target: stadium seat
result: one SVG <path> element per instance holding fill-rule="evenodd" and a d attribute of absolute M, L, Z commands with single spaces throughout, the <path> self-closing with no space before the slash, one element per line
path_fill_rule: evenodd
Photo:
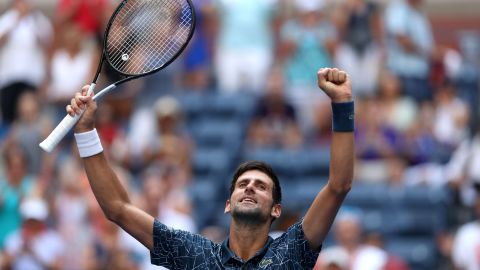
<path fill-rule="evenodd" d="M 222 149 L 197 148 L 192 158 L 193 173 L 196 177 L 205 178 L 214 178 L 221 179 L 226 176 L 231 166 L 231 158 L 228 152 Z"/>
<path fill-rule="evenodd" d="M 404 237 L 400 238 L 393 238 L 387 239 L 386 250 L 394 255 L 398 256 L 404 259 L 409 265 L 411 270 L 418 270 L 437 269 L 435 264 L 437 255 L 437 252 L 434 241 L 431 237 L 417 238 L 409 238 Z"/>

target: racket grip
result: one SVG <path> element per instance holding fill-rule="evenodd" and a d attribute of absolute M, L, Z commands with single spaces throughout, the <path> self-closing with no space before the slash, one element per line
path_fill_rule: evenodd
<path fill-rule="evenodd" d="M 56 146 L 65 136 L 72 128 L 78 121 L 81 116 L 84 112 L 82 110 L 81 114 L 77 114 L 73 117 L 67 114 L 63 119 L 57 126 L 44 141 L 42 141 L 39 145 L 43 150 L 47 152 L 51 152 Z"/>
<path fill-rule="evenodd" d="M 49 135 L 46 139 L 39 144 L 42 149 L 47 152 L 51 152 L 79 120 L 84 111 L 82 110 L 80 114 L 76 114 L 73 117 L 67 114 L 61 122 L 57 126 Z M 96 85 L 95 83 L 92 83 L 88 90 L 87 95 L 90 95 L 93 91 Z"/>

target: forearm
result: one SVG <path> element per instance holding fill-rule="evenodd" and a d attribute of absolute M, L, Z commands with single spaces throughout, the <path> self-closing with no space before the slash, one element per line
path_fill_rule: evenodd
<path fill-rule="evenodd" d="M 98 202 L 106 217 L 114 222 L 119 219 L 123 208 L 131 202 L 125 189 L 122 185 L 110 166 L 103 153 L 103 152 L 96 155 L 89 157 L 83 159 L 84 164 L 88 179 L 93 192 Z"/>
<path fill-rule="evenodd" d="M 329 178 L 328 187 L 334 192 L 338 194 L 346 194 L 351 188 L 353 178 L 354 156 L 354 132 L 333 132 L 331 148 L 330 177 Z"/>

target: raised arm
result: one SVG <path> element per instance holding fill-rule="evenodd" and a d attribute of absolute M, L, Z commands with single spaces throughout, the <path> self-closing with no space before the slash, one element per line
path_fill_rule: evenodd
<path fill-rule="evenodd" d="M 102 210 L 107 218 L 119 226 L 143 244 L 150 250 L 153 248 L 153 228 L 154 218 L 145 212 L 131 204 L 130 200 L 126 191 L 108 163 L 103 152 L 91 156 L 83 158 L 85 168 L 91 188 Z M 82 89 L 82 93 L 78 93 L 72 100 L 71 105 L 67 106 L 67 111 L 72 117 L 75 113 L 79 113 L 81 109 L 86 108 L 84 113 L 75 127 L 75 133 L 79 134 L 87 132 L 91 132 L 94 128 L 95 123 L 94 119 L 97 106 L 95 101 L 92 100 L 92 96 L 86 96 L 88 85 Z"/>
<path fill-rule="evenodd" d="M 332 136 L 329 180 L 325 186 L 318 194 L 306 214 L 303 221 L 303 228 L 306 238 L 309 242 L 312 248 L 319 248 L 326 236 L 345 197 L 351 188 L 353 176 L 354 148 L 354 139 L 353 128 L 349 124 L 353 124 L 353 111 L 351 111 L 353 104 L 350 79 L 346 73 L 337 69 L 321 69 L 318 73 L 318 85 L 330 98 L 332 102 L 332 107 L 342 112 L 334 112 L 334 130 Z"/>

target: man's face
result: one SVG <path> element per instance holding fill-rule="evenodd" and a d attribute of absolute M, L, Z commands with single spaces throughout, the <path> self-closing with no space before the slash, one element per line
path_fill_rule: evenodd
<path fill-rule="evenodd" d="M 239 221 L 244 221 L 250 223 L 263 223 L 271 220 L 271 218 L 278 218 L 281 212 L 281 208 L 279 204 L 273 204 L 273 199 L 272 195 L 273 187 L 273 181 L 265 173 L 255 170 L 244 172 L 238 179 L 235 184 L 234 190 L 230 198 L 226 203 L 225 212 L 231 214 L 233 218 Z"/>

